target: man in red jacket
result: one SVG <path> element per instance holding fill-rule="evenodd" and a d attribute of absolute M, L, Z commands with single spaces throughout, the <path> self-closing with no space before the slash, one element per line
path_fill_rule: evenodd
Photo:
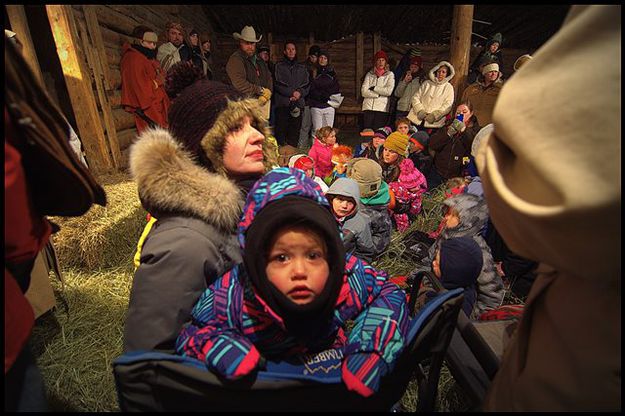
<path fill-rule="evenodd" d="M 164 88 L 164 75 L 159 62 L 156 58 L 156 44 L 158 37 L 150 28 L 143 26 L 137 26 L 133 31 L 133 36 L 137 40 L 131 46 L 128 42 L 123 45 L 123 53 L 120 65 L 122 81 L 121 105 L 127 111 L 134 114 L 137 131 L 138 135 L 145 129 L 152 126 L 168 127 L 167 114 L 170 102 Z"/>

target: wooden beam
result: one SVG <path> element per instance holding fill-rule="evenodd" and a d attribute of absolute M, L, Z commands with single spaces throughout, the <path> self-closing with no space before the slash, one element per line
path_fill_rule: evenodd
<path fill-rule="evenodd" d="M 83 44 L 83 48 L 86 53 L 88 64 L 94 74 L 94 83 L 96 87 L 97 97 L 102 111 L 102 115 L 108 138 L 108 143 L 114 167 L 118 170 L 121 164 L 121 155 L 114 122 L 111 113 L 111 107 L 105 92 L 104 81 L 101 67 L 106 66 L 108 69 L 108 63 L 104 62 L 104 66 L 100 59 L 98 51 L 88 42 L 87 35 L 87 29 L 81 20 L 78 25 L 82 31 L 81 37 Z M 106 57 L 103 58 L 106 62 Z"/>
<path fill-rule="evenodd" d="M 44 86 L 43 77 L 31 36 L 27 19 L 23 5 L 5 5 L 6 9 L 12 31 L 16 33 L 17 38 L 23 46 L 22 54 L 38 80 Z"/>
<path fill-rule="evenodd" d="M 88 32 L 92 42 L 96 49 L 97 55 L 99 53 L 100 61 L 105 64 L 101 66 L 101 73 L 104 80 L 104 86 L 107 91 L 113 89 L 110 75 L 106 59 L 106 52 L 97 16 L 95 10 L 92 6 L 86 5 L 82 6 L 87 27 Z"/>
<path fill-rule="evenodd" d="M 468 73 L 470 52 L 471 48 L 471 38 L 474 8 L 474 5 L 454 5 L 453 13 L 451 37 L 450 42 L 450 62 L 454 67 L 455 71 L 455 75 L 450 82 L 454 88 L 455 92 L 455 101 L 457 103 L 466 85 L 466 81 Z"/>
<path fill-rule="evenodd" d="M 373 51 L 374 55 L 377 51 L 381 50 L 381 34 L 380 32 L 376 32 L 373 36 Z"/>
<path fill-rule="evenodd" d="M 81 54 L 80 43 L 71 7 L 66 5 L 45 5 L 60 62 L 77 123 L 77 127 L 91 166 L 92 170 L 99 174 L 108 173 L 112 170 L 113 166 L 98 112 L 89 74 L 84 66 L 84 58 Z"/>
<path fill-rule="evenodd" d="M 361 98 L 361 86 L 363 81 L 364 73 L 364 32 L 358 32 L 355 39 L 356 43 L 356 65 L 355 72 L 356 76 L 355 83 L 356 99 L 358 102 Z"/>

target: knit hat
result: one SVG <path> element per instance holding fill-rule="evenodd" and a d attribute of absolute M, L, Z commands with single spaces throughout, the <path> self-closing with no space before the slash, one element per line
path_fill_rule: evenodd
<path fill-rule="evenodd" d="M 493 43 L 497 42 L 500 46 L 501 48 L 502 42 L 502 34 L 500 33 L 495 33 L 491 38 L 489 41 L 488 46 L 489 46 Z"/>
<path fill-rule="evenodd" d="M 199 33 L 196 29 L 192 29 L 189 33 L 189 36 L 196 35 L 198 35 L 198 39 L 199 37 Z"/>
<path fill-rule="evenodd" d="M 325 50 L 321 50 L 321 48 L 317 54 L 318 57 L 322 56 L 322 55 L 329 59 L 329 55 L 327 51 Z"/>
<path fill-rule="evenodd" d="M 158 41 L 158 36 L 156 33 L 149 31 L 147 31 L 143 34 L 142 39 L 143 41 L 147 41 L 157 43 Z"/>
<path fill-rule="evenodd" d="M 467 287 L 475 284 L 483 266 L 483 256 L 481 248 L 473 238 L 468 236 L 443 239 L 440 246 L 440 261 L 441 275 L 447 284 L 457 287 Z"/>
<path fill-rule="evenodd" d="M 486 65 L 482 68 L 482 75 L 486 75 L 488 73 L 492 71 L 499 71 L 499 65 L 495 62 L 493 62 Z"/>
<path fill-rule="evenodd" d="M 382 50 L 380 50 L 376 52 L 374 56 L 374 63 L 380 58 L 384 58 L 388 63 L 388 58 L 387 53 Z"/>
<path fill-rule="evenodd" d="M 267 45 L 264 44 L 258 47 L 258 51 L 259 53 L 265 51 L 269 53 L 270 53 L 270 47 Z"/>
<path fill-rule="evenodd" d="M 420 67 L 422 67 L 422 60 L 421 56 L 415 56 L 410 58 L 410 64 L 416 64 Z"/>
<path fill-rule="evenodd" d="M 399 168 L 400 168 L 399 182 L 404 185 L 406 189 L 411 189 L 416 188 L 419 184 L 420 175 L 419 174 L 420 172 L 415 168 L 414 163 L 411 159 L 407 158 L 400 162 Z"/>
<path fill-rule="evenodd" d="M 408 148 L 409 137 L 406 135 L 396 131 L 390 134 L 386 140 L 384 144 L 384 148 L 390 150 L 397 152 L 400 156 L 405 156 Z"/>
<path fill-rule="evenodd" d="M 309 156 L 305 155 L 301 155 L 294 163 L 293 166 L 294 168 L 299 169 L 306 171 L 306 170 L 313 169 L 314 171 L 314 160 Z"/>
<path fill-rule="evenodd" d="M 416 146 L 422 150 L 424 150 L 427 148 L 429 140 L 429 135 L 424 131 L 418 131 L 416 132 L 411 134 L 410 137 L 409 141 L 415 144 L 415 146 Z"/>
<path fill-rule="evenodd" d="M 168 72 L 167 88 L 175 97 L 168 111 L 169 130 L 177 141 L 196 158 L 201 165 L 222 174 L 226 174 L 223 164 L 223 153 L 225 145 L 225 138 L 239 125 L 242 118 L 249 115 L 255 124 L 261 126 L 260 131 L 266 137 L 271 134 L 266 121 L 262 115 L 256 99 L 246 98 L 231 86 L 218 82 L 205 79 L 193 79 L 193 66 L 178 63 Z M 271 144 L 265 141 L 263 145 L 264 159 L 269 170 L 275 159 L 275 150 Z"/>
<path fill-rule="evenodd" d="M 291 168 L 294 168 L 295 162 L 300 158 L 307 155 L 304 154 L 295 154 L 291 156 L 290 157 L 288 161 L 287 166 Z"/>
<path fill-rule="evenodd" d="M 309 49 L 308 53 L 309 57 L 310 55 L 314 55 L 318 57 L 319 56 L 320 48 L 318 45 L 312 45 Z"/>
<path fill-rule="evenodd" d="M 383 139 L 387 139 L 388 137 L 392 132 L 392 128 L 390 126 L 387 126 L 379 128 L 374 132 L 373 137 L 378 137 Z"/>
<path fill-rule="evenodd" d="M 376 195 L 379 191 L 382 181 L 382 167 L 374 160 L 366 158 L 354 158 L 347 164 L 347 177 L 351 178 L 359 184 L 361 198 L 368 198 Z"/>

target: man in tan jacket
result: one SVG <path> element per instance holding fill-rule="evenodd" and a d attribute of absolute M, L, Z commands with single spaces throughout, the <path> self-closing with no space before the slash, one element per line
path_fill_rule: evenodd
<path fill-rule="evenodd" d="M 621 170 L 621 87 L 621 5 L 573 6 L 562 27 L 503 87 L 493 111 L 494 131 L 480 145 L 476 159 L 492 220 L 509 247 L 520 255 L 539 262 L 538 275 L 528 297 L 523 318 L 507 349 L 483 406 L 486 411 L 619 411 L 621 407 Z M 581 118 L 583 123 L 566 123 Z"/>

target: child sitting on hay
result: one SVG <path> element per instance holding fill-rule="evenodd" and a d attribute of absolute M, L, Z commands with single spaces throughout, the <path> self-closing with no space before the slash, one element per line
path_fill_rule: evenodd
<path fill-rule="evenodd" d="M 228 379 L 237 379 L 252 374 L 262 367 L 266 359 L 279 360 L 305 353 L 315 353 L 330 348 L 343 348 L 342 377 L 348 389 L 366 397 L 377 391 L 382 377 L 394 368 L 395 361 L 403 349 L 409 320 L 406 310 L 405 293 L 396 285 L 387 281 L 386 273 L 374 269 L 357 258 L 345 253 L 339 227 L 331 212 L 328 201 L 318 186 L 299 169 L 278 168 L 268 173 L 256 183 L 248 195 L 238 230 L 238 235 L 244 262 L 217 279 L 204 293 L 192 311 L 192 321 L 180 332 L 176 347 L 177 353 L 204 361 L 209 369 Z M 350 320 L 356 321 L 353 329 L 347 335 L 346 326 Z"/>

